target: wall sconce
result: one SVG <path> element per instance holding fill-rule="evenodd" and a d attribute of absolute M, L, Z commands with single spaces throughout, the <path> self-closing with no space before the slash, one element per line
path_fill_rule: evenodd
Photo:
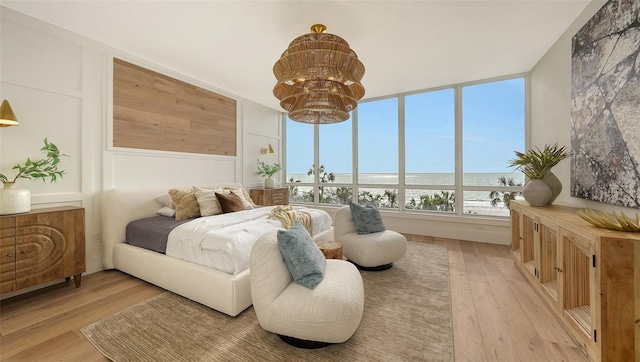
<path fill-rule="evenodd" d="M 272 144 L 269 144 L 267 149 L 266 147 L 261 148 L 261 154 L 275 154 L 275 152 L 271 145 Z"/>
<path fill-rule="evenodd" d="M 9 103 L 7 100 L 3 100 L 3 101 L 0 107 L 0 127 L 6 127 L 10 126 L 19 125 L 19 123 L 14 113 L 13 112 Z"/>

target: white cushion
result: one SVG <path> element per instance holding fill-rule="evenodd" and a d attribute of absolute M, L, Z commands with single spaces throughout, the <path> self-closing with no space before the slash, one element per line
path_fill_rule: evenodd
<path fill-rule="evenodd" d="M 337 241 L 343 244 L 343 255 L 349 260 L 359 265 L 366 267 L 374 267 L 388 264 L 400 259 L 405 255 L 407 243 L 406 238 L 402 235 L 389 229 L 381 232 L 369 234 L 363 234 L 351 233 L 342 235 Z"/>

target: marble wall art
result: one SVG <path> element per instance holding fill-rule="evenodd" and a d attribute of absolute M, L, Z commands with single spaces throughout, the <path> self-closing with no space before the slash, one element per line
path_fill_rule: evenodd
<path fill-rule="evenodd" d="M 572 122 L 571 145 L 573 150 L 571 180 L 571 196 L 632 208 L 640 208 L 640 0 L 609 0 L 572 39 Z"/>

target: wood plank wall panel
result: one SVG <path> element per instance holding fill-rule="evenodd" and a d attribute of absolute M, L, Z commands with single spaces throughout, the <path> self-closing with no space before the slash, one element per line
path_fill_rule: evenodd
<path fill-rule="evenodd" d="M 236 156 L 236 101 L 232 99 L 184 82 L 114 58 L 113 101 L 113 147 L 119 147 L 231 156 Z"/>

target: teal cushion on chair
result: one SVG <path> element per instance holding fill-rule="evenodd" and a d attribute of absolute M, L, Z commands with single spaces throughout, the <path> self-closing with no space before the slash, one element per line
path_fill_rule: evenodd
<path fill-rule="evenodd" d="M 296 222 L 289 230 L 278 230 L 277 235 L 278 246 L 286 264 L 295 282 L 304 286 L 310 289 L 314 289 L 316 285 L 322 281 L 326 266 L 326 259 L 316 243 L 312 238 L 307 230 L 300 222 Z"/>
<path fill-rule="evenodd" d="M 367 206 L 363 206 L 349 202 L 349 203 L 353 221 L 356 226 L 357 234 L 367 234 L 379 232 L 386 230 L 379 212 L 375 204 L 368 204 Z"/>

